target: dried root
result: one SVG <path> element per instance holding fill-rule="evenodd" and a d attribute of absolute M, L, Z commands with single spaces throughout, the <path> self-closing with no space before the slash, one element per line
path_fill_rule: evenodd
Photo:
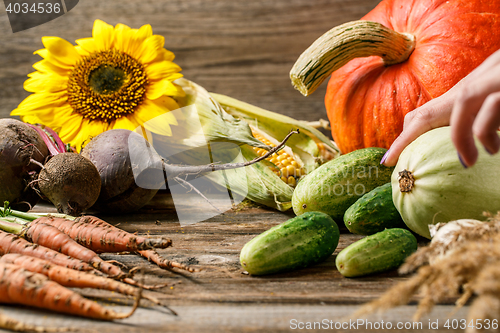
<path fill-rule="evenodd" d="M 468 321 L 479 319 L 483 322 L 489 318 L 490 323 L 495 319 L 500 320 L 500 214 L 494 217 L 490 217 L 488 222 L 483 222 L 472 220 L 464 220 L 454 221 L 437 227 L 437 231 L 430 245 L 420 249 L 410 257 L 400 269 L 401 274 L 417 270 L 415 275 L 393 287 L 378 299 L 365 305 L 352 316 L 357 317 L 377 312 L 384 311 L 397 306 L 407 304 L 413 296 L 418 293 L 421 298 L 413 320 L 417 320 L 431 311 L 435 304 L 449 297 L 459 297 L 456 303 L 458 307 L 463 306 L 473 295 L 477 296 L 471 305 L 468 317 Z M 468 327 L 467 332 L 471 333 L 481 331 L 477 328 Z"/>

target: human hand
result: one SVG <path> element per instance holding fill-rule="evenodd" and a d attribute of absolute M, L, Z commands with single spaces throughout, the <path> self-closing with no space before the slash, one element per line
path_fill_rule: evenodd
<path fill-rule="evenodd" d="M 420 107 L 405 115 L 403 129 L 402 133 L 398 136 L 380 162 L 387 166 L 392 166 L 396 165 L 398 159 L 404 148 L 422 134 L 435 128 L 449 125 L 450 118 L 457 90 L 455 86 L 443 95 L 431 100 Z"/>
<path fill-rule="evenodd" d="M 500 140 L 497 131 L 500 126 L 500 50 L 492 55 L 460 82 L 444 94 L 430 101 L 409 113 L 405 117 L 403 131 L 391 146 L 381 163 L 390 166 L 394 166 L 403 149 L 420 135 L 432 129 L 443 126 L 451 125 L 452 141 L 457 149 L 458 155 L 464 167 L 471 166 L 477 161 L 478 152 L 473 139 L 475 135 L 489 153 L 496 153 L 500 148 Z"/>
<path fill-rule="evenodd" d="M 460 158 L 465 167 L 474 165 L 478 156 L 478 151 L 474 142 L 474 135 L 482 143 L 487 152 L 491 154 L 497 153 L 500 148 L 500 139 L 497 132 L 500 126 L 500 50 L 492 55 L 465 78 L 456 102 L 454 103 L 450 121 L 452 141 L 456 147 Z"/>

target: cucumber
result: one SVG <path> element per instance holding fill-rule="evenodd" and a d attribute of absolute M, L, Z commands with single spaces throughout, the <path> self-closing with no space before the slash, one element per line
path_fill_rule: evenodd
<path fill-rule="evenodd" d="M 318 212 L 309 212 L 299 216 L 295 217 L 279 225 L 273 227 L 249 241 L 242 249 L 240 255 L 240 262 L 243 268 L 252 275 L 262 275 L 287 271 L 308 266 L 322 261 L 328 258 L 335 250 L 339 241 L 339 228 L 332 218 L 326 214 Z"/>
<path fill-rule="evenodd" d="M 351 233 L 365 235 L 371 235 L 389 228 L 407 228 L 399 213 L 394 205 L 392 197 L 392 186 L 390 182 L 378 187 L 377 187 L 360 198 L 351 206 L 346 210 L 344 217 L 344 224 Z"/>
<path fill-rule="evenodd" d="M 365 148 L 341 156 L 322 165 L 300 180 L 293 193 L 292 200 L 293 210 L 297 216 L 308 211 L 319 211 L 328 214 L 336 221 L 342 221 L 345 211 L 359 198 L 373 189 L 386 183 L 390 182 L 393 167 L 387 167 L 379 163 L 387 150 L 382 148 Z"/>
<path fill-rule="evenodd" d="M 339 253 L 336 258 L 336 267 L 343 276 L 348 277 L 356 277 L 385 271 L 397 268 L 402 264 L 407 257 L 417 250 L 417 241 L 414 235 L 408 230 L 399 228 L 388 229 L 364 238 L 348 246 Z"/>

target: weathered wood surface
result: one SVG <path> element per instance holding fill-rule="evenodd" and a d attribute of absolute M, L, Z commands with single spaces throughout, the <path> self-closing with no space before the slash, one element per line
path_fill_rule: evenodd
<path fill-rule="evenodd" d="M 230 211 L 206 221 L 182 227 L 178 222 L 171 198 L 168 194 L 161 194 L 154 198 L 152 203 L 137 213 L 124 216 L 99 215 L 109 222 L 131 232 L 148 235 L 168 234 L 173 242 L 173 248 L 158 251 L 166 258 L 205 269 L 200 272 L 189 273 L 161 269 L 138 256 L 131 254 L 102 254 L 105 259 L 118 260 L 130 267 L 142 267 L 144 272 L 144 283 L 167 283 L 173 284 L 158 291 L 158 298 L 168 303 L 180 316 L 174 317 L 165 310 L 143 301 L 143 307 L 129 319 L 113 323 L 106 323 L 59 315 L 40 310 L 9 306 L 0 306 L 0 310 L 15 318 L 42 325 L 73 326 L 111 332 L 152 332 L 156 331 L 189 332 L 290 332 L 294 324 L 327 320 L 329 326 L 342 322 L 362 304 L 379 296 L 390 287 L 404 279 L 393 272 L 355 279 L 348 279 L 341 276 L 335 268 L 335 257 L 338 252 L 361 237 L 343 232 L 337 249 L 332 257 L 318 265 L 289 273 L 258 277 L 247 276 L 239 264 L 239 251 L 248 240 L 271 227 L 287 220 L 293 215 L 256 207 Z M 422 327 L 400 330 L 404 332 L 445 332 L 454 331 L 442 327 L 454 308 L 451 299 L 436 308 L 430 315 L 420 320 Z M 416 309 L 415 298 L 411 305 L 398 308 L 379 316 L 372 316 L 367 319 L 373 323 L 390 322 L 395 325 L 399 322 L 412 326 L 412 316 Z M 132 303 L 132 299 L 115 293 L 85 289 L 82 293 L 124 313 Z M 381 329 L 369 329 L 361 323 L 359 327 L 330 331 L 355 332 L 375 332 Z M 55 212 L 51 206 L 43 204 L 34 208 L 36 212 Z M 466 319 L 467 306 L 456 313 L 451 318 Z M 429 322 L 439 321 L 440 329 L 429 329 Z"/>
<path fill-rule="evenodd" d="M 68 14 L 41 26 L 12 34 L 4 7 L 0 4 L 0 117 L 5 117 L 29 94 L 23 90 L 23 84 L 34 63 L 41 58 L 32 53 L 42 47 L 41 36 L 59 36 L 69 41 L 90 36 L 93 21 L 98 18 L 112 24 L 123 23 L 135 28 L 150 23 L 155 33 L 165 36 L 167 48 L 174 52 L 185 76 L 212 91 L 228 95 L 273 111 L 310 121 L 326 117 L 323 104 L 325 85 L 309 98 L 302 97 L 291 85 L 288 74 L 297 57 L 318 37 L 332 27 L 361 17 L 378 4 L 379 0 L 253 0 L 141 0 L 83 0 Z M 244 275 L 238 263 L 239 251 L 245 242 L 270 227 L 288 219 L 291 215 L 258 208 L 229 212 L 201 223 L 181 228 L 171 203 L 160 196 L 153 208 L 125 216 L 103 216 L 110 222 L 130 231 L 145 234 L 170 234 L 175 247 L 161 251 L 162 255 L 181 262 L 211 267 L 197 274 L 175 273 L 161 269 L 134 255 L 102 255 L 109 259 L 118 259 L 129 266 L 144 266 L 146 283 L 169 282 L 177 284 L 161 290 L 161 295 L 179 314 L 178 318 L 156 308 L 142 308 L 131 318 L 116 323 L 103 323 L 14 306 L 0 306 L 1 311 L 23 321 L 51 326 L 70 326 L 102 332 L 146 332 L 150 331 L 193 332 L 291 332 L 290 319 L 305 322 L 328 320 L 336 321 L 347 316 L 362 303 L 375 298 L 401 279 L 394 272 L 360 279 L 347 279 L 340 276 L 334 265 L 335 255 L 320 265 L 291 273 L 258 278 Z M 454 331 L 443 328 L 444 320 L 452 310 L 451 305 L 441 305 L 429 316 L 434 321 L 439 319 L 440 330 L 428 329 L 428 318 L 423 318 L 423 328 L 401 330 L 408 332 L 445 332 Z M 115 294 L 85 289 L 84 294 L 124 310 L 133 301 Z M 399 308 L 372 321 L 410 322 L 415 305 Z M 343 233 L 337 252 L 360 237 Z M 344 332 L 378 332 L 382 330 L 360 327 L 340 330 Z M 465 318 L 467 308 L 456 313 L 453 318 Z M 38 211 L 52 211 L 48 206 L 37 206 Z"/>

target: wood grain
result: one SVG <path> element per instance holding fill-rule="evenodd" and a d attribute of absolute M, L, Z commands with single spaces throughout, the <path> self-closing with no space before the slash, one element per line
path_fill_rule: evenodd
<path fill-rule="evenodd" d="M 229 211 L 206 221 L 182 227 L 177 220 L 172 200 L 168 193 L 163 192 L 139 212 L 125 215 L 97 214 L 107 221 L 125 230 L 143 235 L 168 235 L 173 240 L 173 247 L 158 251 L 166 258 L 197 267 L 203 267 L 203 271 L 192 274 L 161 269 L 135 254 L 101 254 L 105 260 L 117 260 L 130 267 L 142 267 L 144 275 L 136 276 L 148 284 L 167 283 L 171 285 L 157 291 L 157 295 L 179 314 L 178 318 L 169 315 L 165 310 L 143 301 L 141 309 L 131 318 L 110 324 L 55 314 L 40 310 L 9 306 L 0 306 L 0 310 L 20 320 L 41 325 L 73 326 L 109 332 L 157 332 L 168 326 L 168 332 L 290 332 L 292 319 L 304 322 L 320 322 L 325 319 L 334 322 L 342 322 L 364 303 L 379 296 L 396 283 L 405 280 L 394 271 L 355 279 L 343 278 L 335 268 L 335 257 L 344 248 L 363 236 L 342 232 L 338 247 L 332 256 L 324 262 L 311 267 L 287 273 L 256 277 L 245 274 L 239 263 L 239 252 L 245 243 L 262 232 L 289 219 L 292 213 L 282 213 L 264 208 L 254 207 Z M 461 331 L 444 328 L 443 324 L 452 311 L 455 298 L 450 298 L 437 307 L 431 314 L 420 321 L 424 326 L 420 329 L 397 330 L 403 332 L 438 332 Z M 82 294 L 122 312 L 132 304 L 132 299 L 118 294 L 99 290 L 83 289 Z M 372 322 L 411 323 L 416 307 L 417 295 L 408 306 L 400 307 L 383 314 L 369 317 Z M 55 212 L 52 206 L 42 203 L 34 208 L 39 212 Z M 467 306 L 450 316 L 457 320 L 466 318 Z M 350 328 L 341 332 L 377 332 L 363 327 L 355 329 Z M 440 321 L 439 329 L 428 329 L 429 321 Z M 308 331 L 323 331 L 323 328 Z"/>
<path fill-rule="evenodd" d="M 20 320 L 41 325 L 70 326 L 109 332 L 159 332 L 168 327 L 168 332 L 290 332 L 292 321 L 309 322 L 344 322 L 362 304 L 377 297 L 394 284 L 405 279 L 392 272 L 354 279 L 348 279 L 341 276 L 335 268 L 335 258 L 338 252 L 362 236 L 342 233 L 339 245 L 332 257 L 318 265 L 288 273 L 259 277 L 245 275 L 238 262 L 239 252 L 245 243 L 258 234 L 288 219 L 291 215 L 257 207 L 230 211 L 206 221 L 183 227 L 178 223 L 169 194 L 162 193 L 139 212 L 122 216 L 99 215 L 105 220 L 126 230 L 144 235 L 168 234 L 173 240 L 173 247 L 160 251 L 164 257 L 184 263 L 205 267 L 203 271 L 191 274 L 161 269 L 134 254 L 102 254 L 103 259 L 118 260 L 130 267 L 143 267 L 145 283 L 168 283 L 172 285 L 158 291 L 157 296 L 179 313 L 179 317 L 173 317 L 163 310 L 144 301 L 141 309 L 131 318 L 116 323 L 104 323 L 51 313 L 45 311 L 11 306 L 0 306 L 0 310 Z M 420 321 L 424 326 L 418 329 L 397 330 L 399 332 L 454 332 L 442 326 L 452 311 L 454 299 L 449 299 Z M 112 292 L 84 289 L 82 294 L 124 313 L 133 300 Z M 416 310 L 415 299 L 410 305 L 397 308 L 382 315 L 368 317 L 372 322 L 410 323 Z M 341 332 L 375 332 L 380 330 L 352 327 Z M 466 317 L 468 305 L 450 317 L 458 320 Z M 54 208 L 45 203 L 34 208 L 40 212 L 53 212 Z M 441 323 L 438 329 L 428 329 L 429 321 Z M 322 331 L 325 329 L 314 329 L 309 331 Z"/>

